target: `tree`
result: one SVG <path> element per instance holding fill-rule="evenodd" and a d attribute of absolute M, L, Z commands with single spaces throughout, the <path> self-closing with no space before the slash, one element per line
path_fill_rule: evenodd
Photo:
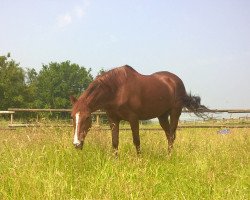
<path fill-rule="evenodd" d="M 98 73 L 97 76 L 99 76 L 105 73 L 107 71 L 103 69 L 105 68 L 101 68 Z"/>
<path fill-rule="evenodd" d="M 69 99 L 71 94 L 78 96 L 84 91 L 93 80 L 91 73 L 91 69 L 87 69 L 76 64 L 72 64 L 68 61 L 60 63 L 54 62 L 47 65 L 43 65 L 41 70 L 38 74 L 34 68 L 25 70 L 19 66 L 20 65 L 10 58 L 10 53 L 5 56 L 0 56 L 0 110 L 5 110 L 11 107 L 28 108 L 67 108 L 71 106 Z"/>
<path fill-rule="evenodd" d="M 25 74 L 24 70 L 20 67 L 18 66 L 20 65 L 13 60 L 10 60 L 10 53 L 8 53 L 7 56 L 0 56 L 0 108 L 1 110 L 5 110 L 9 108 L 10 107 L 24 107 L 26 102 L 25 95 L 26 90 L 25 79 Z"/>
<path fill-rule="evenodd" d="M 27 106 L 28 108 L 37 107 L 37 99 L 36 101 L 38 90 L 37 91 L 38 79 L 38 74 L 34 68 L 30 69 L 26 69 L 26 75 L 25 79 L 26 87 L 26 92 L 27 98 L 26 96 L 27 102 Z"/>
<path fill-rule="evenodd" d="M 48 65 L 43 65 L 42 69 L 39 73 L 37 77 L 37 81 L 36 88 L 37 92 L 36 99 L 35 103 L 36 107 L 43 108 L 66 108 L 70 106 L 69 95 L 73 94 L 78 96 L 85 90 L 93 79 L 92 75 L 90 73 L 92 69 L 88 69 L 81 67 L 77 64 L 71 64 L 69 60 L 61 63 L 53 62 Z"/>

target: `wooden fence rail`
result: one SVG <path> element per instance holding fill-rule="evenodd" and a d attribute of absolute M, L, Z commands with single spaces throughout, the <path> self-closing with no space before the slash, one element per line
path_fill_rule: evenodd
<path fill-rule="evenodd" d="M 16 108 L 9 108 L 8 111 L 19 112 L 71 112 L 71 109 L 32 109 Z M 97 112 L 93 112 L 92 114 L 105 114 L 105 112 L 99 111 L 95 111 Z"/>
<path fill-rule="evenodd" d="M 6 114 L 10 114 L 10 124 L 13 124 L 13 118 L 14 120 L 13 116 L 15 112 L 16 111 L 0 111 L 0 115 Z"/>
<path fill-rule="evenodd" d="M 17 112 L 30 112 L 34 113 L 45 112 L 71 112 L 71 109 L 35 109 L 15 108 L 9 108 L 8 111 L 0 111 L 0 114 L 10 114 L 11 116 L 9 127 L 24 127 L 35 126 L 39 126 L 39 124 L 14 124 L 14 119 L 13 115 Z M 231 114 L 236 113 L 250 113 L 250 109 L 212 109 L 207 112 L 206 110 L 206 113 L 227 113 Z M 245 127 L 250 127 L 250 125 L 246 126 L 247 125 L 188 125 L 182 124 L 178 126 L 181 127 L 188 128 L 192 127 L 207 128 L 211 127 L 218 128 L 233 126 L 238 128 Z M 106 113 L 101 111 L 97 111 L 93 113 L 92 113 L 96 118 L 96 123 L 99 124 L 100 122 L 100 116 L 102 115 L 106 115 Z M 183 112 L 184 113 L 190 113 L 190 111 L 184 109 Z M 38 114 L 37 116 L 37 122 L 38 120 Z"/>
<path fill-rule="evenodd" d="M 5 112 L 11 111 L 18 112 L 71 112 L 71 109 L 33 109 L 17 108 L 9 108 L 8 111 L 2 111 Z M 210 109 L 209 111 L 205 111 L 205 112 L 210 113 L 250 113 L 250 109 Z M 184 108 L 182 112 L 186 113 L 190 113 L 190 111 L 189 111 L 185 109 Z M 98 111 L 93 113 L 97 113 L 96 114 L 101 112 L 102 114 L 106 112 L 104 112 Z"/>
<path fill-rule="evenodd" d="M 14 124 L 14 119 L 13 114 L 17 112 L 30 112 L 34 113 L 45 112 L 71 112 L 71 109 L 34 109 L 16 108 L 9 108 L 8 111 L 4 111 L 7 112 L 12 112 L 11 116 L 11 120 L 9 126 L 10 127 L 25 127 L 36 126 L 40 126 L 36 124 Z M 96 118 L 96 123 L 99 124 L 100 124 L 100 116 L 102 115 L 106 115 L 106 113 L 102 111 L 97 111 L 92 113 Z M 38 121 L 38 114 L 37 116 L 37 123 Z"/>

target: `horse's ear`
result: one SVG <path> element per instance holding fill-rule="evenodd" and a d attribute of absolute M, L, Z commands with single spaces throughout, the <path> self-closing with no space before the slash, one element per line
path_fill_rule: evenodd
<path fill-rule="evenodd" d="M 70 100 L 72 105 L 74 105 L 77 100 L 74 96 L 70 96 Z"/>

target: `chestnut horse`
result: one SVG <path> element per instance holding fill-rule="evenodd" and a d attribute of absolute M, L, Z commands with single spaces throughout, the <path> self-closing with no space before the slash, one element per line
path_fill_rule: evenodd
<path fill-rule="evenodd" d="M 115 152 L 117 155 L 119 140 L 119 123 L 121 120 L 125 120 L 129 122 L 132 130 L 133 142 L 136 148 L 137 153 L 140 153 L 139 120 L 146 120 L 158 117 L 161 126 L 165 132 L 168 143 L 168 150 L 171 151 L 176 135 L 176 131 L 179 118 L 184 107 L 198 115 L 200 113 L 207 107 L 200 105 L 200 98 L 197 96 L 188 95 L 181 79 L 175 75 L 169 72 L 158 72 L 151 75 L 143 75 L 134 70 L 131 66 L 126 65 L 121 67 L 115 68 L 97 77 L 89 86 L 78 99 L 72 96 L 70 97 L 73 107 L 71 115 L 74 123 L 74 138 L 73 143 L 76 148 L 82 149 L 85 138 L 91 126 L 91 113 L 100 109 L 106 111 L 112 132 L 112 145 Z"/>

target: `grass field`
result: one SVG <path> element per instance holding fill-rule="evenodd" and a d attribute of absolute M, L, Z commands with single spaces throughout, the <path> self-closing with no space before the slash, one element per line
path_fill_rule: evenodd
<path fill-rule="evenodd" d="M 167 153 L 165 134 L 161 131 L 141 131 L 142 155 L 138 157 L 132 144 L 132 137 L 130 131 L 122 131 L 120 135 L 119 158 L 115 159 L 112 154 L 110 132 L 92 129 L 86 138 L 84 148 L 81 152 L 74 149 L 72 143 L 72 128 L 40 128 L 22 128 L 15 130 L 0 130 L 0 199 L 69 199 L 73 200 L 80 199 L 207 199 L 238 199 L 250 199 L 250 129 L 231 129 L 231 133 L 226 135 L 217 134 L 217 129 L 186 129 L 178 130 L 174 153 L 170 157 Z"/>

